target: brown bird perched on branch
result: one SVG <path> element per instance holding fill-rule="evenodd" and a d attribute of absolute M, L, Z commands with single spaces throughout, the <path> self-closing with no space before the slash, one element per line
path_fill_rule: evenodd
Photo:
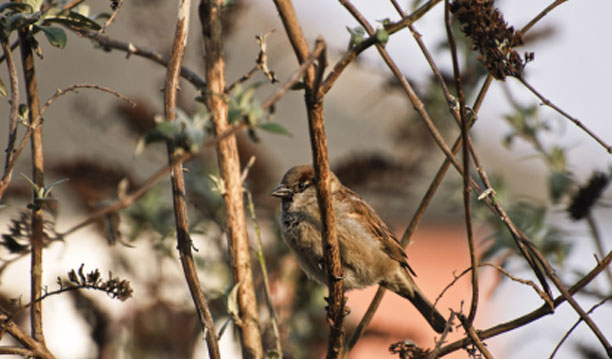
<path fill-rule="evenodd" d="M 336 226 L 343 272 L 343 286 L 345 291 L 378 284 L 411 301 L 437 333 L 443 332 L 446 321 L 419 289 L 411 276 L 416 275 L 407 262 L 407 256 L 396 238 L 371 207 L 357 194 L 342 184 L 334 174 L 330 173 L 330 187 L 332 203 L 336 218 Z M 327 285 L 327 274 L 324 263 L 321 234 L 321 218 L 314 184 L 315 176 L 313 167 L 309 165 L 299 165 L 288 170 L 282 179 L 281 183 L 270 195 L 281 198 L 281 227 L 284 240 L 296 256 L 301 267 L 308 277 L 322 284 Z"/>

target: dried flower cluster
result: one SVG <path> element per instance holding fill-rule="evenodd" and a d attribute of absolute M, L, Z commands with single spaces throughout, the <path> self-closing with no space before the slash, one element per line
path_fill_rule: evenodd
<path fill-rule="evenodd" d="M 583 187 L 581 187 L 573 197 L 569 207 L 567 209 L 572 219 L 577 220 L 583 219 L 585 217 L 590 213 L 592 207 L 599 198 L 609 183 L 610 179 L 608 175 L 602 172 L 595 172 L 591 177 L 587 185 Z"/>
<path fill-rule="evenodd" d="M 499 10 L 495 9 L 493 0 L 454 0 L 450 6 L 450 10 L 461 24 L 461 31 L 472 40 L 472 49 L 480 51 L 479 61 L 485 65 L 493 77 L 502 81 L 507 76 L 521 78 L 525 62 L 513 47 L 523 44 L 521 33 L 508 26 Z M 526 60 L 532 59 L 533 55 L 529 54 Z"/>
<path fill-rule="evenodd" d="M 406 340 L 394 343 L 389 347 L 389 351 L 393 354 L 398 354 L 400 359 L 410 359 L 423 358 L 429 352 L 427 352 L 416 345 L 413 341 L 409 340 Z"/>
<path fill-rule="evenodd" d="M 66 288 L 76 288 L 95 289 L 103 291 L 110 295 L 113 298 L 124 301 L 131 297 L 133 292 L 130 286 L 130 282 L 126 280 L 122 280 L 113 277 L 112 273 L 109 272 L 109 279 L 106 281 L 102 280 L 99 270 L 95 269 L 87 274 L 83 273 L 83 263 L 76 272 L 73 268 L 68 274 L 69 283 L 65 283 L 58 278 L 58 282 L 60 285 L 60 292 Z"/>

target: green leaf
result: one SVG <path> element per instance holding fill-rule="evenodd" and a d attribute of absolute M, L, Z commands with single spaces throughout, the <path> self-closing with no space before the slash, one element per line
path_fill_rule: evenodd
<path fill-rule="evenodd" d="M 286 135 L 291 137 L 292 135 L 285 127 L 280 124 L 276 122 L 263 122 L 265 123 L 261 123 L 256 127 L 260 128 L 265 131 L 277 134 Z"/>
<path fill-rule="evenodd" d="M 349 49 L 359 45 L 360 43 L 364 41 L 365 37 L 365 31 L 361 26 L 353 28 L 346 27 L 346 28 L 350 34 L 351 35 L 349 45 Z"/>
<path fill-rule="evenodd" d="M 36 21 L 39 17 L 34 17 L 34 15 L 25 13 L 15 13 L 8 18 L 8 25 L 7 27 L 9 31 L 17 30 L 22 27 L 30 24 Z"/>
<path fill-rule="evenodd" d="M 40 10 L 43 0 L 23 0 L 23 3 L 26 4 L 30 5 L 33 10 L 33 12 L 40 11 Z"/>
<path fill-rule="evenodd" d="M 33 14 L 33 10 L 32 6 L 26 3 L 25 3 L 8 2 L 1 5 L 0 6 L 0 12 L 9 9 L 9 10 L 13 10 L 17 12 L 21 12 L 26 11 Z"/>
<path fill-rule="evenodd" d="M 5 85 L 1 78 L 0 79 L 0 95 L 3 97 L 7 97 L 8 93 Z"/>
<path fill-rule="evenodd" d="M 101 29 L 101 27 L 99 24 L 85 16 L 73 11 L 69 11 L 68 13 L 60 12 L 54 16 L 50 16 L 45 19 L 46 22 L 54 22 L 63 24 L 83 29 L 87 29 L 97 31 Z"/>
<path fill-rule="evenodd" d="M 20 104 L 18 108 L 19 115 L 23 121 L 27 121 L 29 114 L 29 107 L 25 104 Z"/>
<path fill-rule="evenodd" d="M 385 44 L 386 44 L 389 38 L 389 35 L 387 31 L 381 28 L 378 28 L 376 31 L 375 36 L 378 42 L 384 45 Z"/>
<path fill-rule="evenodd" d="M 55 47 L 62 49 L 66 46 L 67 38 L 65 31 L 61 28 L 48 26 L 35 26 L 41 30 L 42 30 L 50 44 Z"/>

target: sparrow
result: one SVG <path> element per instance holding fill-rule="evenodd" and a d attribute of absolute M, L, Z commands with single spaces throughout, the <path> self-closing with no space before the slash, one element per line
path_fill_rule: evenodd
<path fill-rule="evenodd" d="M 344 186 L 336 176 L 330 172 L 330 189 L 336 220 L 336 226 L 343 273 L 343 287 L 345 291 L 362 288 L 372 285 L 378 284 L 409 300 L 418 310 L 436 332 L 442 333 L 447 322 L 417 286 L 413 278 L 416 275 L 408 263 L 406 255 L 398 240 L 376 213 L 373 208 L 352 190 Z M 312 165 L 300 165 L 290 168 L 284 175 L 279 186 L 270 194 L 281 199 L 281 230 L 283 239 L 297 258 L 300 266 L 309 278 L 327 286 L 327 272 L 325 268 L 321 235 L 321 219 L 315 187 L 315 173 Z"/>

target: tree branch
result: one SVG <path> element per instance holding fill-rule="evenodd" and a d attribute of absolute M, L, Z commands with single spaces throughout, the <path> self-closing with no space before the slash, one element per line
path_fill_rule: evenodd
<path fill-rule="evenodd" d="M 250 251 L 246 227 L 243 199 L 243 187 L 236 138 L 231 135 L 217 144 L 217 155 L 220 172 L 225 184 L 225 192 L 223 196 L 226 214 L 229 246 L 231 254 L 233 279 L 238 286 L 238 301 L 243 358 L 263 358 L 263 352 L 259 322 L 259 317 L 253 282 L 250 258 Z M 206 104 L 211 114 L 215 134 L 219 136 L 232 127 L 228 122 L 228 105 L 223 96 L 225 89 L 225 65 L 222 53 L 223 47 L 221 21 L 221 14 L 222 0 L 200 0 L 199 12 L 205 48 L 206 89 L 205 94 Z"/>
<path fill-rule="evenodd" d="M 34 205 L 32 210 L 31 227 L 31 300 L 35 301 L 42 296 L 42 272 L 43 268 L 42 264 L 43 258 L 42 254 L 43 248 L 43 214 L 42 203 L 38 203 L 36 191 L 34 191 Z M 22 63 L 25 80 L 27 101 L 29 110 L 28 117 L 30 126 L 34 126 L 40 117 L 40 108 L 35 67 L 34 63 L 32 37 L 28 30 L 20 29 L 19 35 Z M 33 131 L 31 140 L 32 166 L 32 180 L 37 189 L 44 188 L 44 171 L 42 127 L 36 126 Z M 30 308 L 32 337 L 43 345 L 45 341 L 42 320 L 42 303 L 38 302 Z"/>
<path fill-rule="evenodd" d="M 95 41 L 105 50 L 115 49 L 126 52 L 128 57 L 133 54 L 153 61 L 167 68 L 170 60 L 170 57 L 154 50 L 141 47 L 134 44 L 111 39 L 110 37 L 95 32 L 87 31 L 76 31 L 77 34 Z M 202 89 L 206 87 L 205 81 L 197 74 L 193 71 L 183 66 L 180 69 L 180 75 L 198 89 Z"/>
<path fill-rule="evenodd" d="M 478 331 L 479 337 L 483 340 L 499 335 L 535 321 L 546 315 L 553 313 L 554 309 L 566 301 L 565 295 L 560 295 L 552 301 L 553 307 L 545 303 L 537 309 L 531 312 L 512 320 L 497 325 L 488 329 Z M 574 295 L 581 290 L 609 265 L 612 260 L 612 251 L 610 251 L 606 257 L 600 262 L 586 275 L 567 290 L 570 295 Z M 441 356 L 465 347 L 471 343 L 470 338 L 463 338 L 440 348 L 440 356 Z"/>
<path fill-rule="evenodd" d="M 168 151 L 168 161 L 171 166 L 171 177 L 174 211 L 176 226 L 178 248 L 183 270 L 202 328 L 205 333 L 210 358 L 220 359 L 220 354 L 214 324 L 206 299 L 200 285 L 191 250 L 192 244 L 190 236 L 187 209 L 185 199 L 185 187 L 182 162 L 175 161 L 181 154 L 175 147 L 174 143 L 169 141 L 167 145 Z M 176 27 L 171 56 L 169 60 L 165 81 L 164 102 L 164 110 L 166 121 L 174 121 L 176 116 L 176 107 L 177 93 L 179 86 L 179 76 L 187 40 L 191 0 L 180 0 L 178 10 Z"/>
<path fill-rule="evenodd" d="M 13 166 L 10 165 L 13 160 L 17 155 L 14 148 L 17 137 L 17 128 L 19 116 L 19 95 L 18 78 L 15 64 L 12 55 L 11 50 L 8 44 L 8 39 L 5 38 L 0 40 L 4 55 L 7 60 L 7 66 L 10 82 L 11 100 L 9 122 L 8 137 L 4 170 L 2 179 L 0 183 L 0 200 L 11 179 Z"/>
<path fill-rule="evenodd" d="M 472 325 L 477 311 L 479 293 L 478 278 L 478 259 L 476 253 L 473 236 L 471 212 L 470 181 L 470 153 L 468 144 L 470 144 L 468 119 L 466 111 L 466 106 L 461 75 L 459 67 L 456 42 L 451 29 L 449 4 L 449 0 L 445 0 L 444 13 L 446 32 L 452 58 L 453 70 L 456 88 L 459 99 L 460 126 L 461 130 L 463 164 L 464 168 L 463 177 L 463 198 L 464 212 L 469 250 L 470 260 L 472 268 L 471 274 L 472 290 L 472 296 L 469 314 L 467 318 L 459 317 L 462 323 L 468 332 L 473 331 Z M 479 345 L 478 345 L 483 355 L 488 356 Z M 477 337 L 474 333 L 473 337 Z"/>

